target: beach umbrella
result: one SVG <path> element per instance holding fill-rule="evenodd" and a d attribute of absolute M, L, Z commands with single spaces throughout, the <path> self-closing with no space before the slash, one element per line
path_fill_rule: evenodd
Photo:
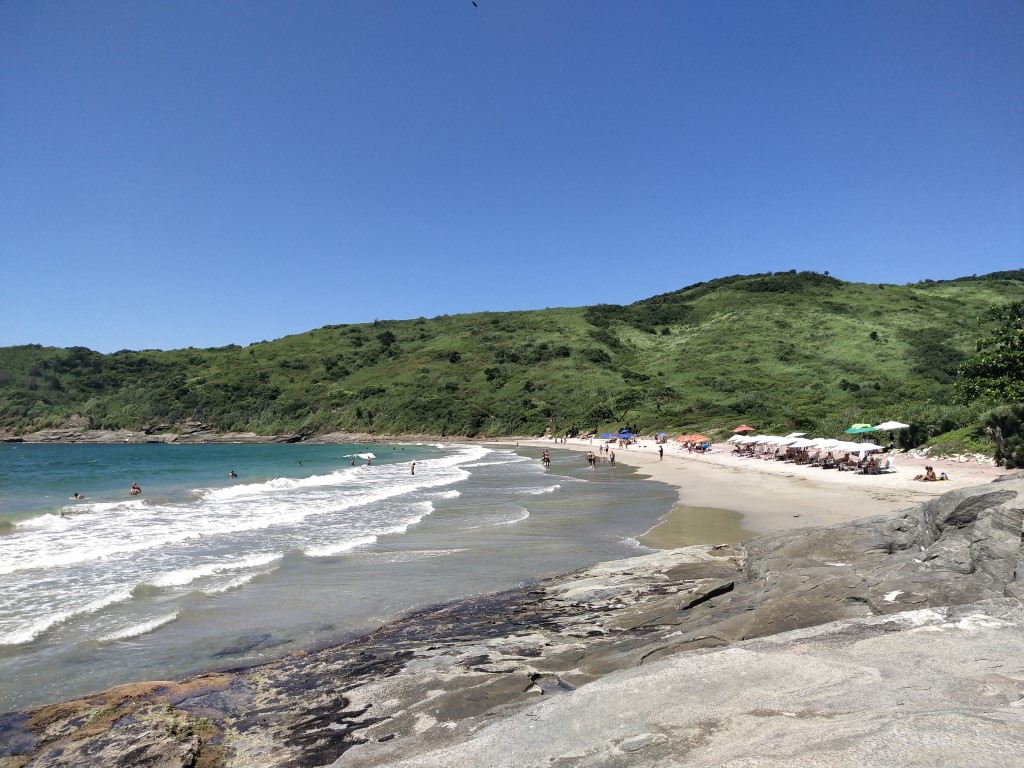
<path fill-rule="evenodd" d="M 734 433 L 740 433 L 750 431 L 754 431 L 755 428 L 749 426 L 745 424 L 743 424 L 731 430 Z"/>
<path fill-rule="evenodd" d="M 878 428 L 866 423 L 858 423 L 845 430 L 845 434 L 857 434 L 875 431 Z"/>
<path fill-rule="evenodd" d="M 873 427 L 875 430 L 890 431 L 909 428 L 910 425 L 895 421 L 887 421 Z"/>
<path fill-rule="evenodd" d="M 785 436 L 788 438 L 801 438 L 806 436 L 806 432 L 792 432 Z"/>
<path fill-rule="evenodd" d="M 628 431 L 623 430 L 622 432 L 621 430 L 618 436 L 625 439 L 634 437 L 634 434 Z"/>
<path fill-rule="evenodd" d="M 729 443 L 736 444 L 744 442 L 748 439 L 744 437 L 744 436 L 737 434 L 731 437 L 726 441 Z"/>

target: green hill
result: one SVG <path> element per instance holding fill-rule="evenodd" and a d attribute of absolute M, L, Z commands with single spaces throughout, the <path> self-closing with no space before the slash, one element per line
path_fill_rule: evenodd
<path fill-rule="evenodd" d="M 209 349 L 122 351 L 107 356 L 84 348 L 57 349 L 34 345 L 0 348 L 0 430 L 17 433 L 58 426 L 76 414 L 98 429 L 138 429 L 200 421 L 217 430 L 271 434 L 346 431 L 478 436 L 610 429 L 628 424 L 642 431 L 722 433 L 741 421 L 766 429 L 836 434 L 853 422 L 895 419 L 915 424 L 911 442 L 977 424 L 981 412 L 952 404 L 952 388 L 958 365 L 975 350 L 981 312 L 994 304 L 1024 299 L 1024 270 L 954 280 L 903 285 L 847 283 L 822 274 L 793 272 L 729 277 L 702 283 L 632 304 L 462 315 L 326 327 L 269 342 Z"/>

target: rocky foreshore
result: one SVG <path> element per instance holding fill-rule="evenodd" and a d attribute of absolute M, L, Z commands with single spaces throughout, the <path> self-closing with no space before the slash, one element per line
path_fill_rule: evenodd
<path fill-rule="evenodd" d="M 806 528 L 753 539 L 742 546 L 692 547 L 607 563 L 529 586 L 424 610 L 340 646 L 292 656 L 258 668 L 206 674 L 186 681 L 138 683 L 73 701 L 0 716 L 0 767 L 125 766 L 565 766 L 918 766 L 1019 765 L 1024 749 L 1024 612 L 1020 603 L 1024 587 L 1024 479 L 956 490 L 900 513 L 827 528 Z"/>

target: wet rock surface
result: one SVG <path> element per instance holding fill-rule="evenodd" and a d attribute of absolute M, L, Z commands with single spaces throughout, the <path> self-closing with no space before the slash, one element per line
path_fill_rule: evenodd
<path fill-rule="evenodd" d="M 163 766 L 754 765 L 1018 765 L 1024 744 L 1024 621 L 1020 601 L 1024 576 L 1024 479 L 954 491 L 899 514 L 831 528 L 801 529 L 753 540 L 743 546 L 693 547 L 607 563 L 515 590 L 428 608 L 338 647 L 295 655 L 265 666 L 174 682 L 142 683 L 27 712 L 0 716 L 0 768 L 112 765 Z"/>

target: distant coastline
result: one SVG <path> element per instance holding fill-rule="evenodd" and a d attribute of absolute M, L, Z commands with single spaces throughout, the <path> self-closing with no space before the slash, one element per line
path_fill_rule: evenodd
<path fill-rule="evenodd" d="M 182 425 L 181 431 L 165 430 L 97 430 L 74 428 L 60 428 L 41 430 L 24 434 L 0 432 L 0 443 L 17 443 L 40 444 L 54 443 L 111 444 L 275 444 L 288 443 L 327 444 L 378 444 L 421 442 L 442 443 L 471 443 L 516 440 L 508 437 L 495 438 L 421 434 L 379 434 L 356 432 L 336 432 L 312 435 L 295 434 L 265 435 L 249 432 L 219 432 L 200 424 Z"/>

